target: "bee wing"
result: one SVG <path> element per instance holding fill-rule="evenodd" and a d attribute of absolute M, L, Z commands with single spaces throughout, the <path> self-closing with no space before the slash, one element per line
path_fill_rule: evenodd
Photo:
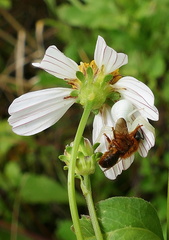
<path fill-rule="evenodd" d="M 121 134 L 125 135 L 129 133 L 128 132 L 127 124 L 124 118 L 119 118 L 116 123 L 114 133 L 117 134 Z"/>

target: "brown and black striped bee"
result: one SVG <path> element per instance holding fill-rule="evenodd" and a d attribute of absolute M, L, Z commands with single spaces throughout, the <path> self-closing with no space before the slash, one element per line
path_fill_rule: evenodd
<path fill-rule="evenodd" d="M 104 168 L 106 168 L 105 171 L 112 167 L 113 166 L 118 162 L 119 158 L 121 159 L 125 159 L 129 157 L 135 152 L 138 150 L 139 145 L 140 141 L 144 139 L 143 133 L 141 129 L 142 125 L 138 125 L 135 130 L 130 133 L 128 131 L 127 125 L 125 119 L 123 118 L 119 118 L 115 126 L 115 128 L 112 128 L 114 135 L 114 139 L 111 139 L 105 134 L 107 140 L 109 144 L 108 149 L 102 156 L 99 161 L 99 165 Z"/>

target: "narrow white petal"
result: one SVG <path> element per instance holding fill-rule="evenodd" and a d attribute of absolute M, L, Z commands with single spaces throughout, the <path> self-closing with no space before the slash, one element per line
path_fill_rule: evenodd
<path fill-rule="evenodd" d="M 127 99 L 132 102 L 133 105 L 138 108 L 140 112 L 143 117 L 148 118 L 155 121 L 158 120 L 159 116 L 158 110 L 157 109 L 154 105 L 154 96 L 151 90 L 143 83 L 132 77 L 122 77 L 118 82 L 113 85 L 114 90 L 118 91 L 121 95 L 122 98 Z"/>
<path fill-rule="evenodd" d="M 67 57 L 55 46 L 50 46 L 46 51 L 43 60 L 39 64 L 37 63 L 33 63 L 34 66 L 37 67 L 44 69 L 44 70 L 53 75 L 59 78 L 63 79 L 67 78 L 72 79 L 76 79 L 76 72 L 79 71 L 78 65 L 71 59 Z"/>
<path fill-rule="evenodd" d="M 98 136 L 103 128 L 105 128 L 105 126 L 110 127 L 112 128 L 114 124 L 112 119 L 111 112 L 111 108 L 109 106 L 105 105 L 104 105 L 102 109 L 99 112 L 94 118 L 93 125 L 93 143 L 95 143 L 97 138 L 98 138 Z M 103 135 L 103 132 L 102 133 Z"/>
<path fill-rule="evenodd" d="M 105 69 L 105 74 L 108 74 L 119 68 L 124 65 L 128 63 L 128 59 L 127 55 L 122 53 L 118 53 L 113 49 L 108 46 L 107 45 L 104 39 L 100 36 L 98 36 L 94 55 L 94 59 L 98 68 L 101 68 L 103 65 Z"/>
<path fill-rule="evenodd" d="M 99 138 L 99 135 L 103 127 L 104 126 L 102 117 L 100 113 L 99 113 L 94 117 L 93 126 L 93 130 L 92 135 L 93 143 L 99 142 L 100 140 L 101 135 Z"/>
<path fill-rule="evenodd" d="M 155 142 L 155 136 L 152 132 L 148 130 L 143 126 L 142 129 L 144 137 L 144 141 L 143 139 L 139 145 L 138 151 L 139 153 L 142 157 L 146 157 L 148 153 L 149 150 L 154 146 Z"/>
<path fill-rule="evenodd" d="M 10 125 L 11 125 L 14 132 L 19 135 L 27 136 L 35 134 L 49 127 L 58 121 L 76 100 L 72 98 L 64 98 L 69 96 L 72 90 L 67 88 L 53 88 L 49 89 L 43 90 L 27 93 L 19 97 L 13 101 L 8 110 L 10 115 L 11 115 L 8 120 Z"/>
<path fill-rule="evenodd" d="M 123 170 L 127 170 L 130 166 L 134 160 L 134 153 L 133 155 L 126 159 L 122 159 L 117 162 L 119 163 L 117 163 L 111 168 L 105 171 L 104 172 L 105 176 L 111 180 L 117 179 L 116 178 L 117 176 L 121 174 Z M 103 170 L 105 170 L 104 168 Z"/>
<path fill-rule="evenodd" d="M 133 131 L 138 125 L 142 125 L 141 129 L 143 133 L 143 137 L 144 139 L 140 142 L 138 150 L 139 154 L 143 157 L 146 157 L 148 153 L 149 150 L 154 146 L 155 142 L 155 130 L 153 126 L 149 123 L 147 119 L 144 118 L 140 115 L 136 117 L 132 123 L 130 130 L 131 131 Z"/>
<path fill-rule="evenodd" d="M 107 147 L 107 143 L 106 138 L 104 135 L 105 132 L 108 136 L 112 138 L 112 128 L 114 124 L 111 115 L 111 109 L 110 107 L 105 105 L 102 109 L 95 117 L 93 123 L 93 128 L 92 137 L 93 143 L 100 142 L 100 144 L 98 148 L 97 147 L 97 151 L 104 152 L 106 151 Z"/>

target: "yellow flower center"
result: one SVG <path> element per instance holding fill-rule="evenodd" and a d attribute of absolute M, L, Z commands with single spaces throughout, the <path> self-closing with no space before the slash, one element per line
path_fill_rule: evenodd
<path fill-rule="evenodd" d="M 84 74 L 84 77 L 87 73 L 87 68 L 90 67 L 91 67 L 93 71 L 93 75 L 96 76 L 99 70 L 94 60 L 93 60 L 89 63 L 85 63 L 81 62 L 79 66 L 79 70 Z"/>

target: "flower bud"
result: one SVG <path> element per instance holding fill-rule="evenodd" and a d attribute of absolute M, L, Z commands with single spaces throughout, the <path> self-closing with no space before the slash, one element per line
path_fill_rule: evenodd
<path fill-rule="evenodd" d="M 77 155 L 75 173 L 76 175 L 81 176 L 93 174 L 95 171 L 96 163 L 99 159 L 100 157 L 100 153 L 94 153 L 95 147 L 96 146 L 92 146 L 89 140 L 85 138 L 82 138 L 81 142 L 80 142 L 78 151 Z M 66 163 L 66 164 L 69 169 L 69 165 L 71 160 L 71 155 L 73 147 L 73 142 L 68 146 L 67 146 L 64 152 L 64 155 L 62 155 L 58 158 Z"/>

